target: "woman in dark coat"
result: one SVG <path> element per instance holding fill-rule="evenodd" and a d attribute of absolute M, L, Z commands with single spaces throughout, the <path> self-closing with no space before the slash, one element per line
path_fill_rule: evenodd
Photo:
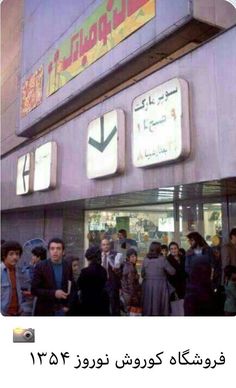
<path fill-rule="evenodd" d="M 157 242 L 152 242 L 150 246 L 149 251 L 146 258 L 144 259 L 141 271 L 141 276 L 143 277 L 142 290 L 142 305 L 143 315 L 148 316 L 166 316 L 170 314 L 169 289 L 167 279 L 167 273 L 171 275 L 175 275 L 175 270 L 169 263 L 165 257 L 161 255 L 161 244 Z"/>
<path fill-rule="evenodd" d="M 202 236 L 197 232 L 192 232 L 187 235 L 191 248 L 186 252 L 185 269 L 187 276 L 185 299 L 184 303 L 185 315 L 190 316 L 206 316 L 213 315 L 214 312 L 213 307 L 213 301 L 212 280 L 211 282 L 213 271 L 213 256 L 212 251 Z"/>
<path fill-rule="evenodd" d="M 178 298 L 179 299 L 183 299 L 185 295 L 186 280 L 185 265 L 185 257 L 180 253 L 179 246 L 176 242 L 172 241 L 169 245 L 169 250 L 170 254 L 167 257 L 168 262 L 174 267 L 176 271 L 175 275 L 168 275 L 168 280 L 175 290 L 175 293 Z"/>
<path fill-rule="evenodd" d="M 101 253 L 99 247 L 92 247 L 87 250 L 85 256 L 89 263 L 88 267 L 82 269 L 77 283 L 80 294 L 80 314 L 86 316 L 105 316 L 109 315 L 109 299 L 105 287 L 107 280 L 107 274 L 105 269 L 101 265 Z"/>

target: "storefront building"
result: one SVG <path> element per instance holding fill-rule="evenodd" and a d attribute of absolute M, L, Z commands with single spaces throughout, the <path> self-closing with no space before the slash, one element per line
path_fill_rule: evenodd
<path fill-rule="evenodd" d="M 10 144 L 2 141 L 2 239 L 18 239 L 23 244 L 31 239 L 40 238 L 46 241 L 53 236 L 60 236 L 65 240 L 67 253 L 83 255 L 89 244 L 98 243 L 104 234 L 115 240 L 119 228 L 125 228 L 138 245 L 140 258 L 144 256 L 151 241 L 156 240 L 166 243 L 175 240 L 187 249 L 186 233 L 197 229 L 212 245 L 227 239 L 230 228 L 236 225 L 236 70 L 236 11 L 230 3 L 222 1 L 202 1 L 138 0 L 134 2 L 127 0 L 75 2 L 71 0 L 64 2 L 60 9 L 38 0 L 25 0 L 22 15 L 24 21 L 21 56 L 19 64 L 20 77 L 16 101 L 19 114 L 16 120 L 16 140 Z M 10 130 L 5 121 L 3 131 Z M 55 24 L 50 23 L 52 16 Z"/>

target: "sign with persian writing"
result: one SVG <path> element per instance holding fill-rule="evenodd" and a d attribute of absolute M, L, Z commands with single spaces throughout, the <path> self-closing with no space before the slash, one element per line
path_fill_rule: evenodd
<path fill-rule="evenodd" d="M 189 111 L 188 86 L 187 82 L 181 79 L 175 78 L 147 92 L 136 98 L 133 102 L 133 127 L 132 150 L 133 163 L 137 167 L 144 167 L 178 160 L 188 156 L 190 149 Z"/>
<path fill-rule="evenodd" d="M 31 76 L 27 78 L 23 84 L 22 88 L 21 105 L 21 115 L 22 117 L 26 115 L 35 108 L 42 102 L 43 86 L 43 66 L 42 66 L 34 72 Z"/>
<path fill-rule="evenodd" d="M 54 142 L 49 142 L 42 145 L 36 149 L 35 154 L 34 178 L 34 191 L 47 190 L 56 187 L 57 163 L 57 144 Z"/>
<path fill-rule="evenodd" d="M 19 195 L 23 195 L 27 194 L 31 192 L 33 188 L 33 153 L 28 153 L 18 158 L 17 165 L 17 175 L 16 190 L 16 194 Z"/>
<path fill-rule="evenodd" d="M 81 26 L 76 27 L 72 35 L 61 44 L 50 56 L 47 67 L 47 97 L 55 92 L 73 78 L 84 70 L 98 59 L 108 52 L 123 40 L 146 23 L 155 16 L 155 0 L 104 0 L 98 8 L 85 21 Z"/>
<path fill-rule="evenodd" d="M 87 159 L 87 175 L 89 179 L 113 175 L 123 171 L 124 167 L 124 156 L 125 122 L 124 112 L 119 109 L 109 112 L 98 118 L 90 122 L 88 129 Z"/>

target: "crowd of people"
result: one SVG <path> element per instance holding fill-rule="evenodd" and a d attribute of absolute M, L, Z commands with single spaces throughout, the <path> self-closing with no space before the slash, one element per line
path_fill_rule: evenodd
<path fill-rule="evenodd" d="M 53 238 L 49 241 L 47 249 L 43 246 L 35 247 L 32 251 L 31 263 L 24 269 L 20 269 L 18 264 L 23 251 L 22 247 L 17 241 L 6 241 L 1 244 L 1 311 L 4 316 L 32 315 L 39 316 L 118 316 L 122 315 L 165 316 L 197 316 L 236 315 L 236 227 L 229 233 L 229 242 L 222 247 L 210 247 L 202 236 L 197 232 L 192 232 L 187 235 L 190 247 L 186 252 L 174 241 L 167 246 L 155 241 L 150 244 L 149 250 L 143 260 L 140 275 L 136 265 L 138 258 L 137 242 L 128 238 L 125 230 L 119 230 L 119 238 L 114 246 L 109 239 L 103 238 L 99 245 L 89 247 L 85 254 L 87 265 L 80 270 L 80 258 L 75 256 L 65 256 L 65 244 L 61 238 Z M 24 276 L 24 282 L 22 282 L 22 271 Z"/>

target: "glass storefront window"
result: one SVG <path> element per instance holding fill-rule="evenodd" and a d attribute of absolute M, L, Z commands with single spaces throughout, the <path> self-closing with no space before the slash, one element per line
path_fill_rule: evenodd
<path fill-rule="evenodd" d="M 231 229 L 236 227 L 236 197 L 231 197 L 229 201 L 229 228 L 231 231 Z"/>
<path fill-rule="evenodd" d="M 199 203 L 200 204 L 183 205 L 179 206 L 179 238 L 181 247 L 185 249 L 189 249 L 189 244 L 186 235 L 191 232 L 196 231 L 200 233 L 205 239 L 209 245 L 220 245 L 221 241 L 222 233 L 222 205 L 219 203 L 207 203 L 203 204 Z"/>
<path fill-rule="evenodd" d="M 204 237 L 208 244 L 211 245 L 217 246 L 221 244 L 222 234 L 222 205 L 219 203 L 207 203 L 203 205 L 204 219 Z"/>
<path fill-rule="evenodd" d="M 107 238 L 114 242 L 118 238 L 117 234 L 119 229 L 125 229 L 129 237 L 137 242 L 139 258 L 138 263 L 138 268 L 140 268 L 141 262 L 148 251 L 150 243 L 153 241 L 157 241 L 168 245 L 174 238 L 174 208 L 173 204 L 167 204 L 165 205 L 153 205 L 141 207 L 135 207 L 124 209 L 117 209 L 93 211 L 87 211 L 85 216 L 86 221 L 85 244 L 86 248 L 89 246 L 99 244 L 102 238 L 106 237 Z"/>
<path fill-rule="evenodd" d="M 199 232 L 206 240 L 209 245 L 220 245 L 222 234 L 222 203 L 195 203 L 187 204 L 185 203 L 180 205 L 176 204 L 147 205 L 140 207 L 134 207 L 104 210 L 85 211 L 85 249 L 92 245 L 99 245 L 101 240 L 105 237 L 115 243 L 118 237 L 118 229 L 125 229 L 129 237 L 137 242 L 139 258 L 138 263 L 138 267 L 140 268 L 142 260 L 147 253 L 151 242 L 158 241 L 167 245 L 173 240 L 179 243 L 180 246 L 186 250 L 190 247 L 186 235 L 193 231 Z"/>
<path fill-rule="evenodd" d="M 179 236 L 178 241 L 181 247 L 185 249 L 185 250 L 189 248 L 189 244 L 186 235 L 191 232 L 196 231 L 197 231 L 202 234 L 202 205 L 198 204 L 186 204 L 184 205 L 180 205 L 179 208 Z"/>

